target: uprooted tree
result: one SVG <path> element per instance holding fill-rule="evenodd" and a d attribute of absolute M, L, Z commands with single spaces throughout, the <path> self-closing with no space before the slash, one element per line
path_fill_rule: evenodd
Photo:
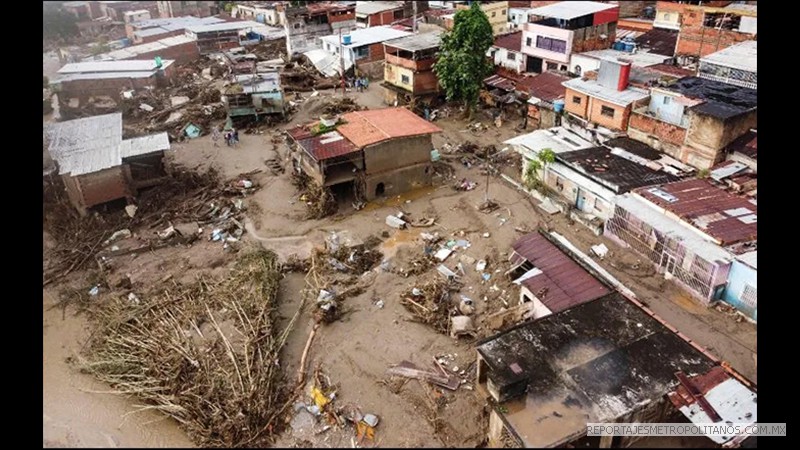
<path fill-rule="evenodd" d="M 493 43 L 493 37 L 492 28 L 484 12 L 480 8 L 478 1 L 472 3 L 469 9 L 461 10 L 456 13 L 454 19 L 455 24 L 453 30 L 443 35 L 438 60 L 434 66 L 434 70 L 440 83 L 446 94 L 448 101 L 461 101 L 465 103 L 467 116 L 471 116 L 477 103 L 483 81 L 492 71 L 492 66 L 488 61 L 485 55 Z"/>

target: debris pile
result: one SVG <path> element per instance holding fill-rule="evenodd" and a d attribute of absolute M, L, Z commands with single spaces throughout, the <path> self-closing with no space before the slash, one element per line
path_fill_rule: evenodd
<path fill-rule="evenodd" d="M 294 171 L 292 174 L 292 183 L 300 192 L 299 200 L 306 204 L 307 209 L 306 219 L 320 219 L 335 214 L 338 209 L 337 203 L 332 193 L 329 188 L 322 186 L 317 183 L 302 171 Z"/>
<path fill-rule="evenodd" d="M 124 296 L 110 297 L 96 303 L 92 322 L 95 327 L 82 360 L 82 369 L 121 392 L 137 396 L 156 409 L 178 421 L 192 440 L 200 446 L 245 447 L 267 445 L 269 437 L 280 430 L 281 422 L 277 419 L 286 406 L 287 394 L 284 390 L 279 356 L 288 332 L 279 333 L 274 321 L 277 291 L 281 276 L 277 255 L 259 248 L 241 257 L 230 277 L 223 281 L 202 279 L 190 285 L 175 284 L 140 295 L 135 302 Z"/>
<path fill-rule="evenodd" d="M 286 64 L 281 73 L 281 82 L 285 92 L 309 92 L 315 90 L 331 89 L 340 85 L 342 80 L 335 78 L 327 78 L 322 76 L 307 57 L 303 55 L 300 55 L 291 62 Z"/>
<path fill-rule="evenodd" d="M 452 301 L 452 293 L 457 292 L 462 288 L 462 284 L 455 280 L 449 279 L 447 280 L 437 276 L 415 287 L 401 295 L 401 302 L 417 321 L 430 325 L 439 332 L 450 335 L 451 329 L 451 316 L 456 314 L 456 308 Z"/>

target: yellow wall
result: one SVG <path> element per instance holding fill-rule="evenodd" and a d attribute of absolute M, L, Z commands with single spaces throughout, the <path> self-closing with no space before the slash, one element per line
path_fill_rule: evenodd
<path fill-rule="evenodd" d="M 410 92 L 413 90 L 414 82 L 414 74 L 412 70 L 396 65 L 387 63 L 385 66 L 384 81 L 390 84 L 394 85 Z M 404 75 L 408 77 L 408 84 L 402 82 L 402 76 Z"/>
<path fill-rule="evenodd" d="M 499 2 L 485 3 L 481 3 L 481 9 L 486 15 L 492 27 L 494 36 L 508 31 L 508 10 L 509 6 L 507 1 L 497 1 Z M 466 9 L 470 6 L 463 4 L 457 5 L 457 9 Z"/>

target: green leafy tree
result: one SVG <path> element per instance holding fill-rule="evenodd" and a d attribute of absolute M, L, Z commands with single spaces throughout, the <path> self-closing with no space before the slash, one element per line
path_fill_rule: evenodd
<path fill-rule="evenodd" d="M 43 38 L 48 40 L 55 39 L 59 39 L 63 40 L 68 38 L 77 36 L 80 33 L 77 25 L 77 18 L 72 14 L 61 8 L 60 5 L 50 5 L 43 8 Z"/>
<path fill-rule="evenodd" d="M 434 70 L 441 85 L 449 101 L 463 101 L 467 107 L 467 114 L 471 117 L 479 96 L 483 81 L 493 70 L 492 64 L 488 61 L 485 55 L 494 42 L 492 28 L 484 12 L 480 9 L 479 2 L 474 1 L 469 9 L 460 10 L 455 14 L 453 31 L 443 34 L 438 59 L 434 66 Z"/>
<path fill-rule="evenodd" d="M 545 188 L 539 176 L 539 173 L 550 164 L 555 161 L 555 154 L 551 148 L 544 148 L 538 154 L 537 159 L 530 160 L 525 170 L 524 177 L 524 181 L 529 189 L 537 189 L 541 190 Z"/>

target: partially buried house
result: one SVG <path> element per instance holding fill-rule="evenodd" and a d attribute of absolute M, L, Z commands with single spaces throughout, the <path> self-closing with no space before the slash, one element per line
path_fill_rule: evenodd
<path fill-rule="evenodd" d="M 44 125 L 44 150 L 54 161 L 64 182 L 69 199 L 81 214 L 85 214 L 89 208 L 119 199 L 133 200 L 139 190 L 163 182 L 168 175 L 163 164 L 164 151 L 170 148 L 167 132 L 124 140 L 122 138 L 122 113 L 115 113 Z"/>
<path fill-rule="evenodd" d="M 542 318 L 526 322 L 480 342 L 477 348 L 479 390 L 490 398 L 489 447 L 545 447 L 592 448 L 627 447 L 640 437 L 587 436 L 587 423 L 674 423 L 723 421 L 727 423 L 750 424 L 757 422 L 755 386 L 734 372 L 730 372 L 653 315 L 618 293 L 613 293 Z M 718 444 L 736 445 L 747 436 L 706 436 Z"/>
<path fill-rule="evenodd" d="M 345 114 L 339 119 L 332 119 L 328 124 L 314 123 L 291 130 L 289 134 L 296 147 L 293 157 L 296 170 L 302 170 L 319 184 L 332 189 L 336 193 L 342 193 L 354 188 L 356 198 L 365 197 L 368 201 L 380 196 L 395 195 L 412 189 L 430 184 L 433 172 L 431 155 L 432 149 L 432 135 L 441 129 L 404 108 L 388 108 L 384 109 L 356 111 Z"/>

